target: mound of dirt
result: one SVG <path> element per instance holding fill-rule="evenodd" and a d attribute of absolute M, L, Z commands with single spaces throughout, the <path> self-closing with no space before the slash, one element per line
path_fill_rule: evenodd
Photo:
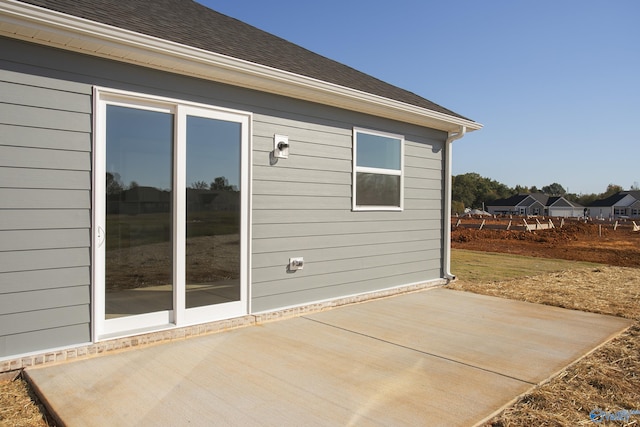
<path fill-rule="evenodd" d="M 610 265 L 626 267 L 640 267 L 640 233 L 625 225 L 619 226 L 610 223 L 602 224 L 571 221 L 555 228 L 531 231 L 515 230 L 507 230 L 505 225 L 504 229 L 487 228 L 479 229 L 480 223 L 476 224 L 468 222 L 463 226 L 452 226 L 452 247 L 455 248 L 504 253 L 510 253 L 533 256 L 595 262 Z"/>

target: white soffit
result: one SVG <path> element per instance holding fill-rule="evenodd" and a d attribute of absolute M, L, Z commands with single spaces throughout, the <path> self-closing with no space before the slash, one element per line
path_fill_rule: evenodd
<path fill-rule="evenodd" d="M 482 124 L 376 95 L 289 72 L 127 30 L 11 0 L 0 0 L 0 35 L 63 49 L 223 83 L 314 102 L 424 126 L 448 132 L 456 132 L 463 126 L 469 131 L 481 129 Z"/>

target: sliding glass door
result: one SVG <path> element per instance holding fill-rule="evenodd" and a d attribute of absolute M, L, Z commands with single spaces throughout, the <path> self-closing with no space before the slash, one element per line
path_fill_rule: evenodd
<path fill-rule="evenodd" d="M 247 233 L 248 146 L 250 118 L 247 114 L 127 94 L 96 90 L 95 219 L 94 264 L 96 336 L 100 338 L 143 330 L 199 323 L 246 314 Z"/>

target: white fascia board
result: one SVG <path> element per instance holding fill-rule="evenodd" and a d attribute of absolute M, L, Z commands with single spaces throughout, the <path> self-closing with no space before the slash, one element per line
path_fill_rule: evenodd
<path fill-rule="evenodd" d="M 445 114 L 354 89 L 193 47 L 61 13 L 13 0 L 0 0 L 0 35 L 82 53 L 232 85 L 309 101 L 428 127 L 448 132 L 455 132 L 464 126 L 469 131 L 481 129 L 482 125 L 476 122 Z"/>

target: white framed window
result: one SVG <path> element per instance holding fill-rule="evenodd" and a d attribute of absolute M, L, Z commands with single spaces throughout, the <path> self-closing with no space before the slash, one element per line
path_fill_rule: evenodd
<path fill-rule="evenodd" d="M 395 134 L 358 128 L 354 128 L 353 135 L 353 171 L 352 194 L 352 207 L 353 211 L 372 210 L 384 210 L 399 211 L 403 210 L 404 194 L 404 136 Z"/>

